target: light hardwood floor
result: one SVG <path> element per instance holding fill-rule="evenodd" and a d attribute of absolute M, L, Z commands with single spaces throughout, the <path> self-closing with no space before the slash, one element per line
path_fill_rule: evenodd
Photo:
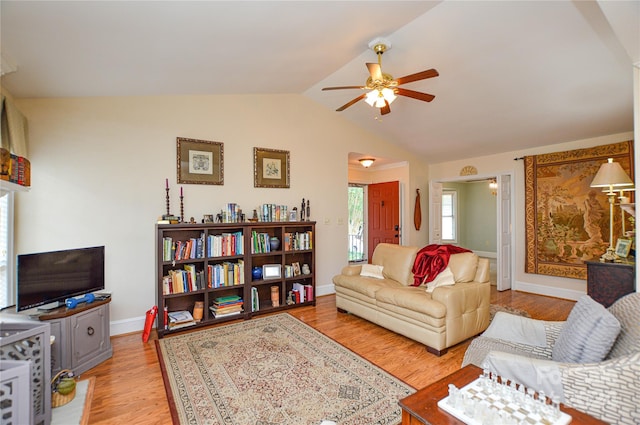
<path fill-rule="evenodd" d="M 147 343 L 142 342 L 140 333 L 112 337 L 113 357 L 85 373 L 81 378 L 96 377 L 96 382 L 89 420 L 90 424 L 171 424 L 171 418 L 156 352 L 156 344 L 154 338 Z M 417 389 L 421 388 L 459 369 L 466 349 L 471 341 L 464 342 L 449 349 L 447 353 L 440 357 L 427 353 L 423 345 L 354 316 L 336 312 L 334 295 L 318 297 L 316 306 L 293 309 L 288 312 L 336 341 Z M 509 306 L 527 311 L 533 318 L 547 320 L 565 320 L 575 302 L 513 291 L 498 292 L 492 288 L 491 303 Z"/>

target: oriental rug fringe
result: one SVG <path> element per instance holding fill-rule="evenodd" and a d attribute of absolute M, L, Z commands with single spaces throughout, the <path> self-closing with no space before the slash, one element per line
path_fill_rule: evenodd
<path fill-rule="evenodd" d="M 342 425 L 400 424 L 402 412 L 397 402 L 416 390 L 295 318 L 285 313 L 236 323 L 200 331 L 167 337 L 157 342 L 159 357 L 174 424 L 279 425 L 318 425 L 325 419 Z"/>

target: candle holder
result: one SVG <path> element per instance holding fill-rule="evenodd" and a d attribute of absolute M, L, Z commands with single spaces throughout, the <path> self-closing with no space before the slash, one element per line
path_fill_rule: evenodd
<path fill-rule="evenodd" d="M 183 199 L 184 197 L 181 193 L 180 198 L 180 222 L 184 223 L 184 216 Z"/>
<path fill-rule="evenodd" d="M 169 188 L 167 187 L 165 188 L 166 192 L 166 215 L 169 216 L 170 214 L 170 205 Z"/>

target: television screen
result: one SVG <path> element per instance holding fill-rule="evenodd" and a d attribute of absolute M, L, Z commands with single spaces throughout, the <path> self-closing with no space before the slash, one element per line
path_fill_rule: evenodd
<path fill-rule="evenodd" d="M 51 303 L 63 301 L 68 298 L 104 289 L 104 246 L 39 253 L 17 255 L 17 310 L 21 311 Z"/>

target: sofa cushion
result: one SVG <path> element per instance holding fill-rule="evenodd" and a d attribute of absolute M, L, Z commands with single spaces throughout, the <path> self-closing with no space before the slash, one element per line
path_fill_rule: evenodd
<path fill-rule="evenodd" d="M 620 331 L 620 322 L 600 304 L 587 295 L 582 295 L 574 306 L 554 345 L 552 353 L 552 360 L 561 362 L 576 363 L 589 363 L 602 361 L 610 350 Z"/>
<path fill-rule="evenodd" d="M 383 266 L 376 265 L 370 264 L 363 264 L 361 268 L 360 276 L 370 277 L 380 279 L 384 279 L 383 272 Z"/>
<path fill-rule="evenodd" d="M 410 311 L 419 313 L 421 315 L 429 316 L 434 318 L 441 319 L 446 316 L 446 306 L 439 302 L 432 300 L 430 295 L 426 293 L 423 288 L 417 287 L 412 287 L 406 288 L 402 287 L 394 288 L 386 287 L 388 288 L 381 288 L 376 294 L 376 301 L 378 305 L 385 304 L 389 307 L 397 311 L 405 311 L 405 314 L 409 314 Z M 421 316 L 415 316 L 416 318 Z"/>
<path fill-rule="evenodd" d="M 478 255 L 472 252 L 467 252 L 463 253 L 452 254 L 449 259 L 448 267 L 450 268 L 453 274 L 455 282 L 472 282 L 475 277 L 478 264 Z"/>
<path fill-rule="evenodd" d="M 391 279 L 379 279 L 355 275 L 357 276 L 338 275 L 333 278 L 334 286 L 339 287 L 346 288 L 358 293 L 362 294 L 372 299 L 375 299 L 376 293 L 379 289 L 388 287 L 395 288 L 403 288 L 403 285 Z"/>
<path fill-rule="evenodd" d="M 412 270 L 416 255 L 419 249 L 419 247 L 395 245 L 397 244 L 379 243 L 375 249 L 372 258 L 372 264 L 383 266 L 383 274 L 385 278 L 394 280 L 406 286 L 413 284 L 413 275 Z"/>
<path fill-rule="evenodd" d="M 450 267 L 446 267 L 441 273 L 439 273 L 433 281 L 427 283 L 427 287 L 426 292 L 429 293 L 433 292 L 434 289 L 441 286 L 445 286 L 454 285 L 456 282 L 453 274 Z"/>
<path fill-rule="evenodd" d="M 621 324 L 621 330 L 616 341 L 607 357 L 611 359 L 634 353 L 640 352 L 640 322 L 638 316 L 640 309 L 640 293 L 631 293 L 621 298 L 608 308 L 608 311 L 614 315 Z"/>

